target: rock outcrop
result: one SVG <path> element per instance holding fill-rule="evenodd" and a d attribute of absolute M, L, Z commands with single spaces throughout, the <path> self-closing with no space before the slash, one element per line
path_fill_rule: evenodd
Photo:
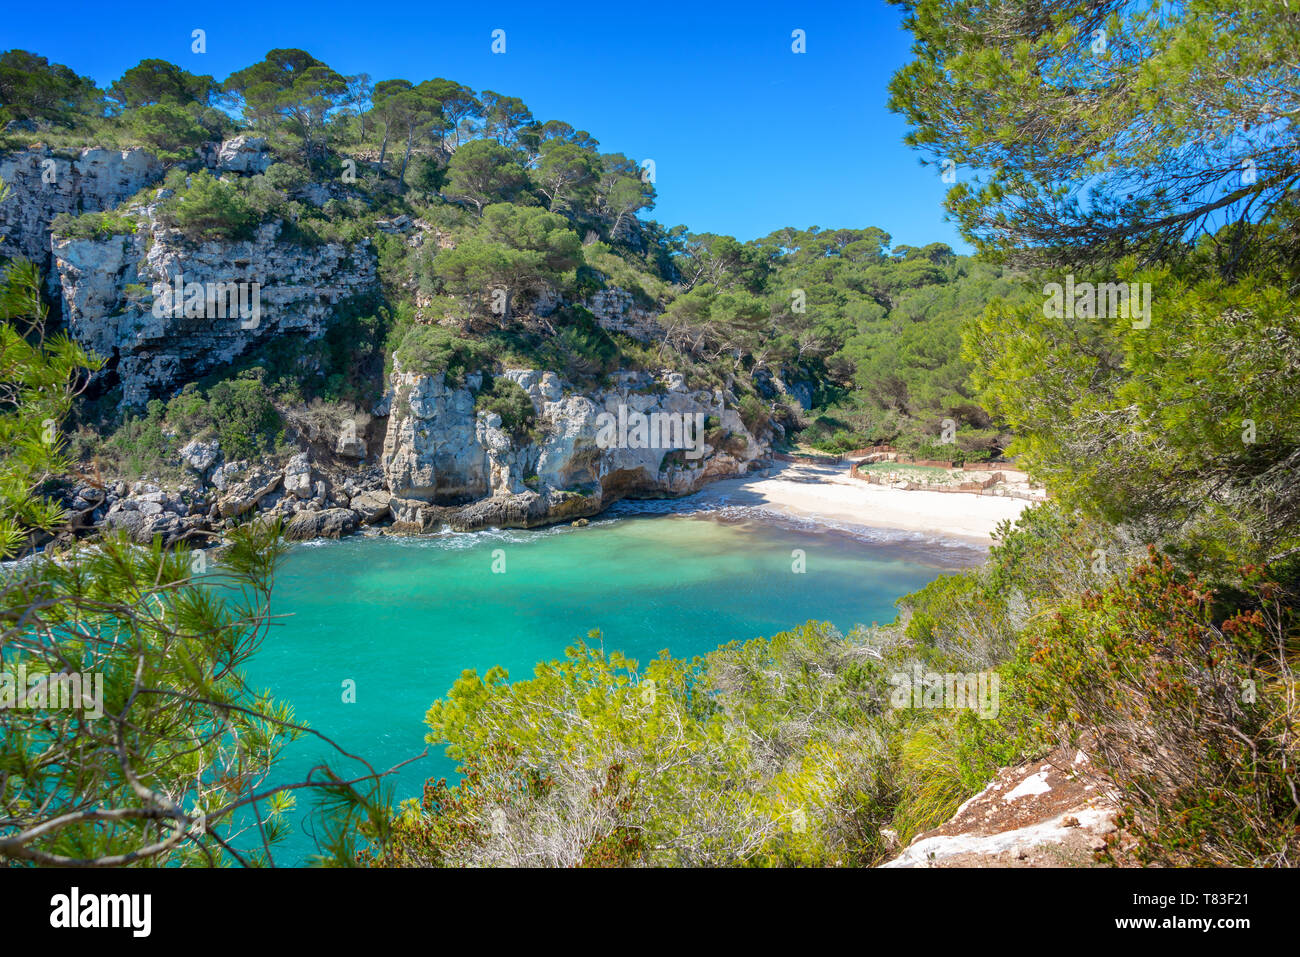
<path fill-rule="evenodd" d="M 274 161 L 266 138 L 241 135 L 219 143 L 207 143 L 201 152 L 203 164 L 218 174 L 228 172 L 250 175 L 264 173 Z"/>
<path fill-rule="evenodd" d="M 127 405 L 138 405 L 234 360 L 264 339 L 289 334 L 319 338 L 336 308 L 347 300 L 372 293 L 377 287 L 377 262 L 369 239 L 352 245 L 333 243 L 313 247 L 282 240 L 278 222 L 260 226 L 252 240 L 191 243 L 177 231 L 152 224 L 135 234 L 89 239 L 52 238 L 52 249 L 65 303 L 65 319 L 74 338 L 105 358 L 114 360 Z M 156 290 L 173 291 L 179 279 L 185 297 L 181 305 L 156 308 Z M 210 289 L 230 289 L 235 283 L 235 300 L 219 291 L 220 310 L 211 306 Z M 202 309 L 190 310 L 191 290 L 204 299 Z M 226 305 L 236 300 L 251 307 L 243 313 Z"/>
<path fill-rule="evenodd" d="M 499 415 L 475 409 L 484 378 L 478 374 L 466 376 L 464 384 L 449 382 L 443 374 L 427 375 L 396 370 L 391 380 L 393 398 L 381 465 L 392 497 L 391 508 L 399 526 L 424 529 L 441 522 L 463 531 L 486 527 L 528 527 L 592 515 L 623 497 L 651 498 L 686 495 L 719 478 L 741 475 L 769 451 L 766 444 L 751 434 L 724 394 L 688 390 L 678 374 L 617 373 L 613 387 L 582 394 L 551 372 L 515 368 L 502 373 L 526 391 L 537 413 L 534 434 L 521 438 L 504 431 Z M 692 450 L 651 439 L 650 443 L 601 441 L 602 423 L 621 416 L 669 416 L 709 425 Z"/>
<path fill-rule="evenodd" d="M 657 341 L 663 337 L 665 331 L 653 314 L 636 303 L 634 294 L 616 286 L 594 292 L 584 304 L 599 326 L 610 332 L 622 332 L 642 341 Z"/>
<path fill-rule="evenodd" d="M 1030 867 L 1089 866 L 1109 841 L 1122 840 L 1114 821 L 1118 806 L 1089 779 L 1087 754 L 1080 750 L 1060 750 L 1044 759 L 1002 770 L 988 786 L 960 806 L 949 822 L 918 835 L 884 867 Z"/>
<path fill-rule="evenodd" d="M 95 148 L 84 149 L 71 156 L 42 147 L 0 156 L 0 178 L 11 188 L 11 195 L 0 207 L 0 257 L 21 256 L 37 264 L 52 282 L 50 234 L 51 221 L 58 215 L 111 210 L 146 187 L 158 181 L 164 173 L 164 164 L 143 149 L 115 150 Z"/>

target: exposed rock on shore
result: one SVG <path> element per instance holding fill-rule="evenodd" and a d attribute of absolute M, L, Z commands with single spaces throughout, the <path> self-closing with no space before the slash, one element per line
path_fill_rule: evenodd
<path fill-rule="evenodd" d="M 476 411 L 476 398 L 483 384 L 482 376 L 468 375 L 464 384 L 449 383 L 444 376 L 409 373 L 397 369 L 392 376 L 393 403 L 381 462 L 398 525 L 421 530 L 441 521 L 462 530 L 492 526 L 529 527 L 593 515 L 623 497 L 668 497 L 689 494 L 715 479 L 743 475 L 754 462 L 768 453 L 767 445 L 753 436 L 722 393 L 688 392 L 679 375 L 615 374 L 613 387 L 580 394 L 553 372 L 519 369 L 502 373 L 528 393 L 538 416 L 535 434 L 521 440 L 502 430 L 499 415 Z M 618 416 L 620 406 L 641 414 L 697 415 L 712 423 L 716 447 L 701 438 L 698 458 L 664 447 L 601 447 L 597 440 L 601 413 Z"/>

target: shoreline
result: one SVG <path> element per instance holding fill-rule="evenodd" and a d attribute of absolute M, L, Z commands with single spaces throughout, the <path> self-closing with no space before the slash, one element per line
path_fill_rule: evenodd
<path fill-rule="evenodd" d="M 688 495 L 661 498 L 621 499 L 578 521 L 584 524 L 631 514 L 710 512 L 744 512 L 854 534 L 889 532 L 902 541 L 942 541 L 986 551 L 993 543 L 992 534 L 1001 522 L 1015 519 L 1033 502 L 1017 497 L 898 488 L 856 480 L 841 466 L 799 462 L 774 465 L 746 475 L 717 480 Z M 442 529 L 396 529 L 391 522 L 356 521 L 353 527 L 294 536 L 299 542 L 358 537 L 419 537 Z M 532 525 L 489 524 L 476 531 L 561 527 L 576 524 L 569 518 Z M 97 520 L 87 527 L 102 530 L 112 528 L 113 509 L 109 509 L 108 521 Z M 463 529 L 457 533 L 471 533 L 477 529 Z M 220 540 L 218 531 L 209 537 Z"/>
<path fill-rule="evenodd" d="M 907 532 L 987 547 L 993 544 L 992 533 L 1003 520 L 1015 520 L 1033 502 L 1013 497 L 898 489 L 863 482 L 849 477 L 846 469 L 836 466 L 793 463 L 749 476 L 719 480 L 688 497 L 690 501 L 708 505 L 758 507 L 791 517 L 831 525 Z"/>

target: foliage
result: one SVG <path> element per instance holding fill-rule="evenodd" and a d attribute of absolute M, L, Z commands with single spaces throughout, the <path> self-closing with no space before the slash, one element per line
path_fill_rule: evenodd
<path fill-rule="evenodd" d="M 491 363 L 493 357 L 489 348 L 478 340 L 462 336 L 444 326 L 419 324 L 411 327 L 397 346 L 395 357 L 403 370 L 429 375 L 444 374 L 457 378 Z"/>
<path fill-rule="evenodd" d="M 873 799 L 864 775 L 881 743 L 863 720 L 880 707 L 871 703 L 884 683 L 861 645 L 843 639 L 828 626 L 810 624 L 787 634 L 721 649 L 706 660 L 687 662 L 660 656 L 642 671 L 635 661 L 582 644 L 568 650 L 564 659 L 537 665 L 534 679 L 511 684 L 503 669 L 464 673 L 448 695 L 429 710 L 430 743 L 445 742 L 468 775 L 459 788 L 431 781 L 420 806 L 409 802 L 394 821 L 388 853 L 376 859 L 383 865 L 548 864 L 553 865 L 851 863 Z M 803 681 L 772 683 L 773 675 L 803 673 Z"/>
<path fill-rule="evenodd" d="M 163 161 L 189 159 L 194 156 L 196 147 L 209 138 L 209 131 L 199 124 L 187 110 L 169 103 L 161 103 L 141 106 L 130 111 L 126 116 L 127 122 L 135 138 Z"/>
<path fill-rule="evenodd" d="M 498 414 L 501 419 L 501 428 L 517 437 L 525 436 L 535 423 L 536 410 L 527 392 L 517 382 L 503 376 L 492 378 L 476 396 L 475 411 Z"/>
<path fill-rule="evenodd" d="M 0 451 L 0 549 L 0 560 L 22 555 L 64 522 L 61 508 L 40 493 L 45 483 L 65 473 L 70 466 L 60 429 L 77 393 L 77 376 L 82 370 L 99 368 L 99 361 L 61 332 L 48 336 L 39 271 L 29 261 L 13 260 L 0 278 Z M 0 182 L 0 203 L 6 187 Z"/>
<path fill-rule="evenodd" d="M 130 109 L 163 104 L 183 105 L 193 103 L 206 106 L 219 87 L 211 76 L 193 74 L 165 60 L 149 58 L 130 68 L 109 88 L 107 96 L 123 108 Z"/>
<path fill-rule="evenodd" d="M 51 63 L 44 57 L 20 49 L 12 49 L 0 53 L 0 116 L 7 119 L 47 120 L 62 123 L 72 122 L 80 112 L 92 112 L 100 96 L 92 78 L 78 75 L 66 65 Z"/>
<path fill-rule="evenodd" d="M 1136 567 L 1126 581 L 1063 605 L 1054 617 L 1032 632 L 1020 653 L 1027 658 L 1028 693 L 1036 709 L 1074 744 L 1083 734 L 1104 781 L 1118 788 L 1126 807 L 1121 823 L 1137 837 L 1141 862 L 1183 866 L 1294 866 L 1300 853 L 1300 797 L 1297 793 L 1296 676 L 1289 663 L 1295 653 L 1296 623 L 1285 597 L 1263 567 L 1243 570 L 1250 583 L 1245 591 L 1221 597 L 1153 551 L 1150 560 Z"/>
<path fill-rule="evenodd" d="M 1162 270 L 1130 274 L 1157 292 L 1149 329 L 1124 318 L 1051 318 L 1038 310 L 995 303 L 969 330 L 966 353 L 977 365 L 976 381 L 990 404 L 1018 433 L 1013 447 L 1030 469 L 1072 505 L 1094 511 L 1112 521 L 1137 524 L 1150 539 L 1177 534 L 1191 551 L 1239 562 L 1293 548 L 1300 515 L 1300 395 L 1297 391 L 1300 369 L 1300 302 L 1269 282 L 1249 277 L 1231 285 L 1218 278 L 1193 279 Z"/>
<path fill-rule="evenodd" d="M 522 194 L 527 184 L 527 175 L 512 151 L 496 142 L 484 139 L 469 142 L 457 149 L 450 159 L 445 190 L 447 195 L 471 203 L 480 212 L 489 204 L 501 202 L 513 202 Z"/>
<path fill-rule="evenodd" d="M 114 236 L 133 234 L 138 231 L 138 223 L 133 217 L 112 212 L 89 212 L 78 215 L 60 214 L 51 222 L 51 233 L 63 239 L 98 239 Z"/>
<path fill-rule="evenodd" d="M 1099 263 L 1139 252 L 1145 259 L 1182 257 L 1186 238 L 1226 223 L 1234 224 L 1216 256 L 1222 271 L 1239 274 L 1243 254 L 1259 237 L 1247 226 L 1294 201 L 1300 168 L 1296 119 L 1299 90 L 1294 38 L 1300 30 L 1300 14 L 1281 0 L 1191 0 L 1181 3 L 1132 4 L 1121 0 L 1017 0 L 990 7 L 965 0 L 897 0 L 916 39 L 914 60 L 894 75 L 890 103 L 913 126 L 907 140 L 936 162 L 950 161 L 960 173 L 945 203 L 980 250 L 1030 262 Z"/>
<path fill-rule="evenodd" d="M 504 319 L 510 316 L 511 300 L 529 292 L 555 286 L 564 272 L 575 268 L 581 260 L 581 242 L 563 217 L 537 209 L 498 203 L 483 208 L 481 227 L 453 248 L 438 252 L 429 265 L 433 274 L 480 313 L 493 313 Z"/>
<path fill-rule="evenodd" d="M 257 213 L 235 185 L 216 179 L 204 169 L 188 175 L 188 184 L 160 204 L 159 215 L 162 220 L 178 228 L 192 239 L 249 239 L 258 220 Z"/>
<path fill-rule="evenodd" d="M 124 477 L 159 476 L 179 471 L 179 448 L 192 438 L 216 437 L 229 460 L 266 456 L 278 451 L 283 439 L 284 424 L 260 373 L 247 369 L 214 381 L 206 390 L 191 382 L 168 401 L 152 400 L 141 414 L 126 413 L 95 451 L 101 463 Z"/>
<path fill-rule="evenodd" d="M 297 49 L 270 50 L 263 61 L 231 74 L 223 85 L 223 89 L 238 96 L 242 101 L 246 118 L 256 124 L 282 123 L 302 140 L 304 155 L 310 160 L 320 152 L 326 119 L 340 106 L 347 89 L 344 77 L 306 52 Z"/>

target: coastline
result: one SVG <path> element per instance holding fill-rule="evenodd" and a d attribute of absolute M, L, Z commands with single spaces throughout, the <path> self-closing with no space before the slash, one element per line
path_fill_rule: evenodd
<path fill-rule="evenodd" d="M 534 523 L 483 521 L 481 527 L 456 529 L 459 534 L 493 530 L 561 527 L 633 514 L 687 513 L 696 511 L 729 513 L 847 532 L 866 538 L 942 542 L 986 551 L 993 543 L 992 534 L 1001 522 L 1016 519 L 1033 502 L 1011 496 L 896 488 L 851 478 L 846 467 L 798 462 L 774 464 L 746 475 L 718 479 L 687 495 L 620 499 L 592 513 Z M 84 530 L 121 527 L 143 545 L 158 533 L 157 520 L 183 526 L 187 534 L 163 536 L 166 547 L 199 533 L 219 540 L 220 529 L 205 530 L 223 508 L 208 501 L 190 501 L 199 490 L 168 492 L 143 482 L 134 485 L 125 499 L 109 494 L 96 505 L 78 501 L 73 510 L 77 515 L 74 527 Z M 303 527 L 292 529 L 288 537 L 297 541 L 398 535 L 418 537 L 433 531 L 451 530 L 444 521 L 419 529 L 402 526 L 386 492 L 353 492 L 349 506 L 369 495 L 364 514 L 331 502 L 298 502 L 291 496 L 275 495 L 276 508 L 268 509 L 254 495 L 247 511 L 260 516 L 280 514 Z M 284 511 L 284 500 L 307 506 L 304 510 Z M 257 490 L 264 495 L 279 483 L 273 480 Z"/>
<path fill-rule="evenodd" d="M 1033 502 L 1013 497 L 898 489 L 870 484 L 848 477 L 847 467 L 792 463 L 746 477 L 718 480 L 691 496 L 690 501 L 705 505 L 757 507 L 809 521 L 906 532 L 955 540 L 988 548 L 992 543 L 992 533 L 1003 520 L 1015 520 Z"/>

